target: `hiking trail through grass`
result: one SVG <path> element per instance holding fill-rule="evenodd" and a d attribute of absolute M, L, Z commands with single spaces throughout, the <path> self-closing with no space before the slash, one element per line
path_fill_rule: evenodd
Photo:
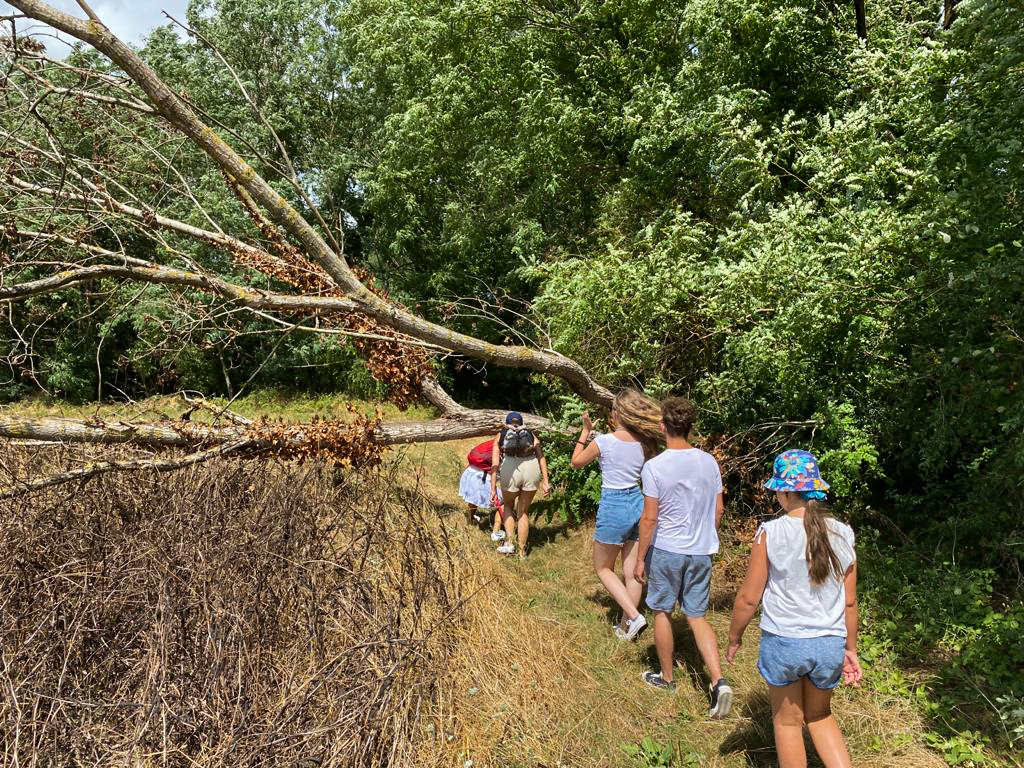
<path fill-rule="evenodd" d="M 459 666 L 441 713 L 444 726 L 425 747 L 443 751 L 452 765 L 501 766 L 776 766 L 767 688 L 755 668 L 759 633 L 753 621 L 735 664 L 724 669 L 736 693 L 732 714 L 720 721 L 708 720 L 708 679 L 682 614 L 674 615 L 677 690 L 674 694 L 652 689 L 641 680 L 643 670 L 657 668 L 651 626 L 633 643 L 619 642 L 611 632 L 620 611 L 601 586 L 590 565 L 593 524 L 571 525 L 539 515 L 533 520 L 527 561 L 497 555 L 489 538 L 490 523 L 467 524 L 456 487 L 464 456 L 475 441 L 411 449 L 409 458 L 420 464 L 422 481 L 470 565 L 475 591 L 469 602 Z M 922 742 L 923 723 L 908 700 L 868 689 L 839 687 L 833 705 L 857 767 L 944 766 L 945 762 Z M 724 650 L 733 599 L 745 565 L 745 553 L 724 534 L 722 554 L 716 557 L 709 619 Z M 820 766 L 807 739 L 810 764 Z"/>

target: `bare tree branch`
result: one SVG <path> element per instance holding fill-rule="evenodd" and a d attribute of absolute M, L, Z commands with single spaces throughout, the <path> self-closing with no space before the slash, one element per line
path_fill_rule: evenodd
<path fill-rule="evenodd" d="M 510 345 L 498 345 L 456 332 L 414 315 L 404 308 L 380 298 L 367 288 L 349 268 L 342 255 L 332 250 L 312 226 L 179 98 L 137 54 L 101 24 L 84 22 L 38 0 L 13 0 L 12 5 L 29 16 L 63 31 L 97 49 L 124 71 L 148 97 L 161 116 L 201 148 L 232 182 L 236 183 L 300 244 L 304 253 L 323 268 L 334 281 L 356 304 L 360 312 L 395 330 L 445 348 L 500 365 L 525 368 L 561 378 L 580 395 L 591 402 L 608 405 L 612 398 L 611 393 L 599 384 L 577 363 L 557 353 Z"/>
<path fill-rule="evenodd" d="M 246 447 L 248 440 L 232 441 L 206 450 L 198 451 L 176 459 L 145 459 L 110 461 L 91 464 L 84 467 L 26 481 L 17 482 L 8 488 L 0 487 L 0 499 L 5 499 L 41 490 L 74 481 L 84 481 L 99 475 L 116 471 L 136 471 L 141 470 L 172 471 L 227 455 L 238 450 Z"/>

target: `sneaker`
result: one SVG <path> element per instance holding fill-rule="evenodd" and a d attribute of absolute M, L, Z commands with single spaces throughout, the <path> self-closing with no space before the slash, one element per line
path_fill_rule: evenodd
<path fill-rule="evenodd" d="M 515 551 L 515 546 L 511 542 L 507 542 L 497 547 L 496 551 L 501 554 L 513 554 Z"/>
<path fill-rule="evenodd" d="M 491 532 L 490 536 L 491 540 L 497 542 L 502 541 L 507 537 L 504 531 Z"/>
<path fill-rule="evenodd" d="M 674 682 L 666 681 L 659 672 L 647 671 L 641 675 L 644 682 L 653 687 L 664 690 L 673 691 L 675 690 L 676 686 Z"/>
<path fill-rule="evenodd" d="M 733 694 L 732 689 L 724 678 L 720 678 L 710 689 L 710 719 L 717 719 L 723 718 L 730 712 Z"/>
<path fill-rule="evenodd" d="M 646 619 L 643 614 L 639 614 L 634 619 L 627 621 L 624 633 L 624 639 L 630 641 L 635 640 L 647 625 Z"/>
<path fill-rule="evenodd" d="M 485 519 L 482 515 L 474 513 L 473 518 L 474 522 L 479 523 L 481 522 Z"/>
<path fill-rule="evenodd" d="M 618 624 L 613 624 L 613 633 L 615 637 L 621 641 L 625 641 L 627 639 L 626 635 L 626 631 Z"/>

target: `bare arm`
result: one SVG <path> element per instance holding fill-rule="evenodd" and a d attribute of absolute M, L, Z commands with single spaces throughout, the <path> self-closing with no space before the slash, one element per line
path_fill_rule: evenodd
<path fill-rule="evenodd" d="M 541 445 L 539 439 L 535 437 L 534 449 L 540 465 L 542 476 L 542 484 L 541 488 L 543 495 L 547 496 L 550 492 L 551 488 L 548 475 L 548 471 L 546 459 Z"/>
<path fill-rule="evenodd" d="M 858 602 L 856 589 L 857 573 L 856 561 L 854 562 L 846 572 L 844 585 L 846 598 L 845 613 L 845 622 L 847 633 L 843 674 L 844 680 L 847 684 L 858 685 L 862 676 L 862 672 L 856 652 L 858 635 L 859 615 Z"/>
<path fill-rule="evenodd" d="M 579 438 L 574 446 L 571 461 L 572 468 L 580 469 L 592 462 L 599 456 L 599 449 L 595 440 L 587 444 L 593 430 L 591 420 L 588 412 L 584 412 L 583 417 L 583 426 Z"/>
<path fill-rule="evenodd" d="M 724 513 L 724 492 L 719 492 L 716 498 L 715 521 L 715 527 L 717 531 L 720 527 L 720 523 Z"/>
<path fill-rule="evenodd" d="M 727 662 L 732 662 L 742 643 L 742 637 L 749 623 L 753 617 L 762 598 L 768 577 L 769 565 L 766 546 L 765 535 L 757 536 L 753 546 L 745 580 L 736 597 L 729 632 L 729 643 L 726 654 Z"/>
<path fill-rule="evenodd" d="M 497 484 L 500 461 L 500 454 L 501 452 L 499 442 L 501 433 L 499 432 L 494 439 L 492 447 L 492 459 L 490 472 L 491 478 L 491 493 L 493 499 L 497 494 Z"/>
<path fill-rule="evenodd" d="M 644 570 L 647 553 L 650 548 L 657 526 L 659 506 L 658 498 L 644 496 L 643 516 L 639 523 L 639 538 L 636 564 L 634 574 L 636 579 L 641 582 L 645 580 Z"/>

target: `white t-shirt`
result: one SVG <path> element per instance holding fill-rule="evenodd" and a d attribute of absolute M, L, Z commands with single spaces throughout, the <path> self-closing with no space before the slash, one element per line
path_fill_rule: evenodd
<path fill-rule="evenodd" d="M 641 473 L 644 496 L 659 499 L 658 520 L 655 543 L 657 549 L 678 554 L 705 555 L 717 553 L 720 547 L 715 520 L 717 496 L 723 489 L 720 468 L 712 455 L 696 448 L 684 449 L 667 449 L 644 465 Z"/>
<path fill-rule="evenodd" d="M 806 558 L 806 537 L 803 519 L 786 515 L 762 524 L 755 538 L 765 536 L 769 567 L 769 574 L 763 598 L 763 607 L 760 625 L 763 630 L 780 636 L 799 638 L 826 636 L 846 636 L 845 613 L 845 579 L 831 576 L 820 586 L 814 588 L 810 582 Z M 855 560 L 854 533 L 848 525 L 832 518 L 826 518 L 831 543 L 844 575 Z"/>
<path fill-rule="evenodd" d="M 610 489 L 628 489 L 637 485 L 645 459 L 642 446 L 639 442 L 630 442 L 622 440 L 611 434 L 600 434 L 595 439 L 599 452 L 599 461 L 602 474 L 602 487 Z"/>

